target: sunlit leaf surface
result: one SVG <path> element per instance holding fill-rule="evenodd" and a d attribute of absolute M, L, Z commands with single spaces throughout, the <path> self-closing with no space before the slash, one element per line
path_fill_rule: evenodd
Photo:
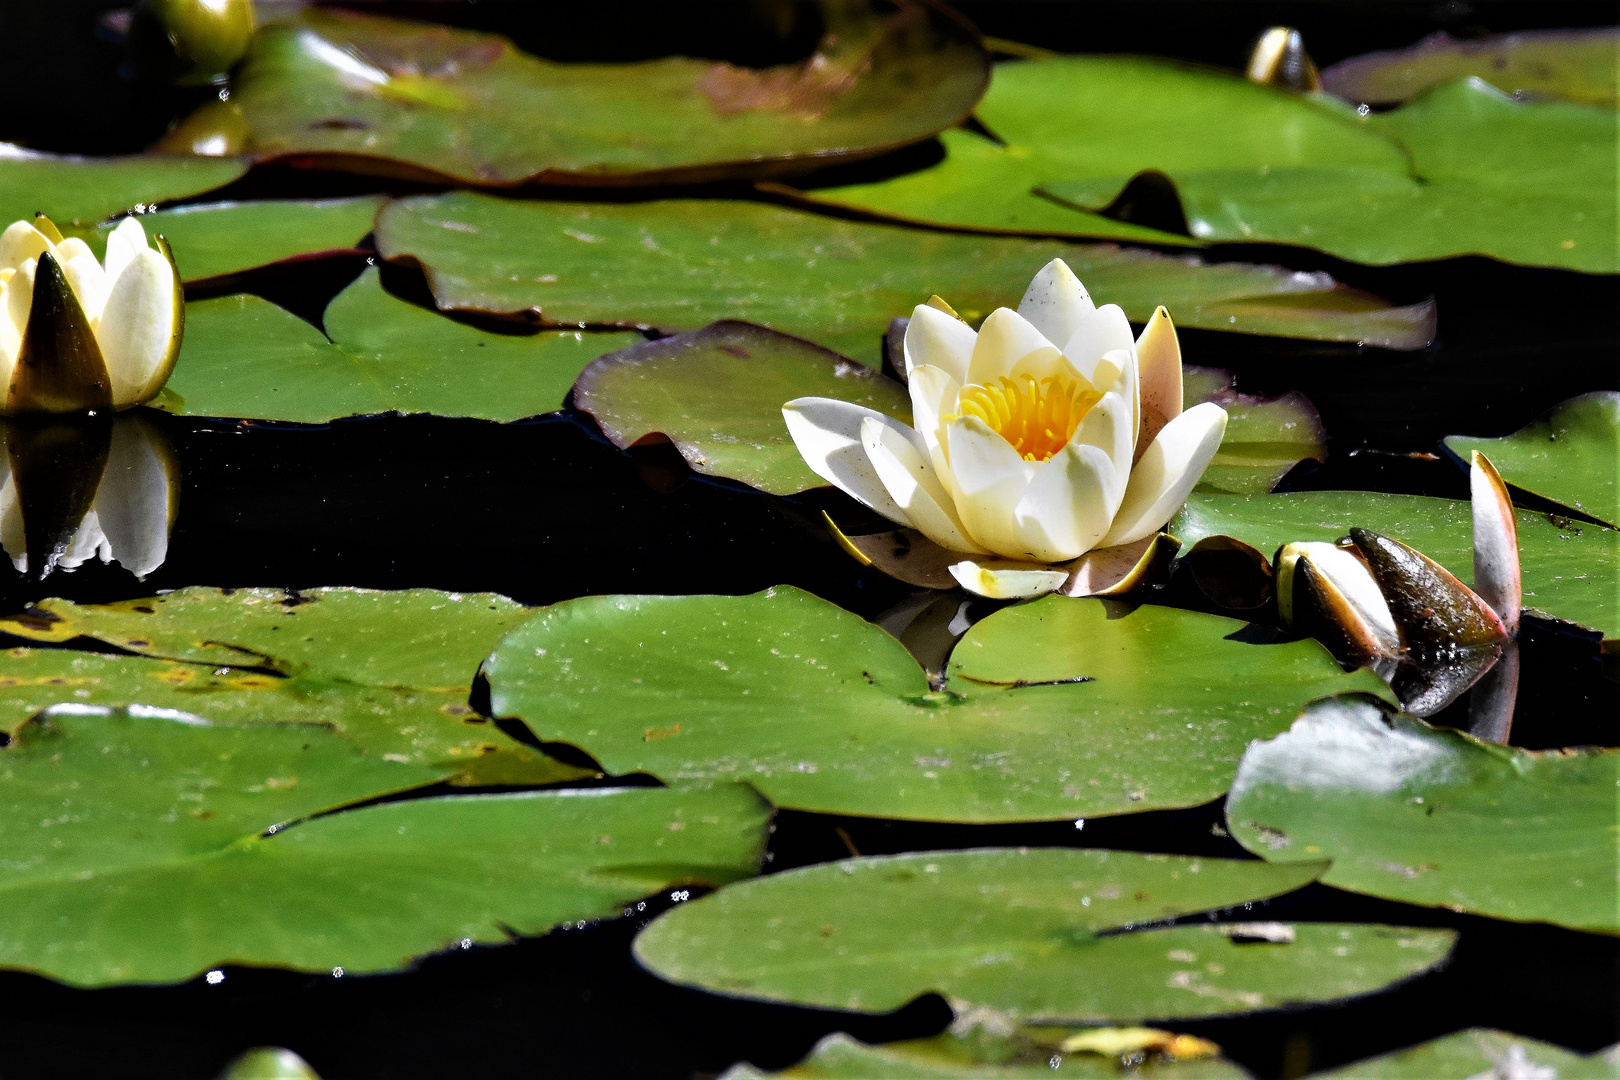
<path fill-rule="evenodd" d="M 1314 1080 L 1411 1080 L 1424 1077 L 1465 1077 L 1488 1076 L 1555 1077 L 1559 1080 L 1611 1080 L 1615 1073 L 1615 1056 L 1612 1052 L 1584 1057 L 1547 1043 L 1506 1032 L 1480 1028 L 1471 1028 L 1406 1049 L 1360 1061 L 1332 1070 L 1311 1074 Z"/>
<path fill-rule="evenodd" d="M 1252 746 L 1245 755 L 1226 807 L 1231 834 L 1249 849 L 1273 862 L 1333 860 L 1322 880 L 1342 888 L 1407 902 L 1524 921 L 1544 921 L 1579 929 L 1620 933 L 1620 888 L 1616 882 L 1615 802 L 1620 776 L 1620 750 L 1533 752 L 1490 745 L 1404 717 L 1391 718 L 1374 702 L 1346 697 L 1318 704 L 1302 716 L 1288 732 Z"/>
<path fill-rule="evenodd" d="M 102 606 L 46 600 L 31 615 L 0 621 L 3 632 L 49 642 L 70 642 L 81 636 L 139 654 L 134 657 L 65 649 L 19 649 L 0 655 L 0 730 L 9 731 L 52 704 L 145 705 L 204 713 L 215 723 L 297 722 L 327 724 L 371 755 L 432 766 L 467 783 L 549 783 L 584 775 L 507 737 L 469 707 L 472 680 L 481 660 L 507 630 L 525 620 L 532 611 L 499 596 L 414 590 L 394 592 L 319 588 L 298 594 L 266 589 L 224 591 L 195 587 L 157 597 Z"/>
<path fill-rule="evenodd" d="M 639 63 L 556 63 L 529 56 L 495 35 L 338 11 L 305 11 L 261 30 L 234 83 L 232 103 L 248 126 L 247 150 L 258 158 L 318 155 L 325 164 L 482 184 L 508 184 L 525 180 L 612 184 L 779 172 L 795 163 L 866 155 L 926 138 L 968 114 L 988 79 L 988 59 L 974 32 L 942 9 L 905 0 L 894 10 L 860 4 L 830 5 L 829 37 L 819 54 L 803 64 L 757 71 L 704 60 L 672 58 Z"/>
<path fill-rule="evenodd" d="M 1452 931 L 1301 923 L 1273 935 L 1293 940 L 1251 942 L 1244 933 L 1209 924 L 1098 935 L 1201 910 L 1224 908 L 1286 892 L 1311 881 L 1321 866 L 1288 877 L 1263 874 L 1254 863 L 1089 850 L 982 849 L 852 859 L 794 870 L 741 883 L 666 913 L 644 930 L 634 945 L 638 960 L 666 979 L 729 994 L 846 1010 L 887 1012 L 930 990 L 966 1004 L 988 1006 L 1029 1020 L 1120 1021 L 1228 1014 L 1371 991 L 1440 962 L 1455 939 Z"/>
<path fill-rule="evenodd" d="M 1593 105 L 1617 105 L 1617 54 L 1620 50 L 1620 37 L 1612 26 L 1578 30 L 1533 30 L 1461 41 L 1439 32 L 1409 48 L 1370 53 L 1339 62 L 1322 72 L 1323 89 L 1353 103 L 1387 105 L 1405 101 L 1432 87 L 1461 77 L 1476 76 L 1507 93 L 1535 98 L 1547 97 Z"/>
<path fill-rule="evenodd" d="M 239 159 L 198 157 L 187 155 L 96 158 L 40 153 L 0 142 L 0 229 L 14 220 L 33 218 L 36 213 L 45 213 L 62 226 L 76 222 L 88 226 L 119 213 L 193 195 L 226 185 L 246 172 L 247 164 Z"/>
<path fill-rule="evenodd" d="M 1457 435 L 1447 437 L 1444 444 L 1467 463 L 1472 450 L 1484 453 L 1508 483 L 1613 525 L 1620 526 L 1620 488 L 1616 485 L 1620 467 L 1620 392 L 1599 391 L 1572 399 L 1512 435 L 1499 438 L 1479 438 Z"/>
<path fill-rule="evenodd" d="M 1398 348 L 1420 348 L 1432 338 L 1432 306 L 1401 308 L 1337 284 L 1326 273 L 1300 273 L 1236 262 L 1205 266 L 1192 259 L 1114 247 L 915 230 L 893 225 L 843 220 L 757 202 L 673 199 L 629 204 L 523 201 L 461 192 L 397 200 L 379 215 L 377 241 L 383 256 L 422 262 L 440 307 L 495 312 L 537 311 L 551 325 L 615 324 L 685 330 L 723 319 L 744 319 L 808 339 L 876 367 L 887 324 L 937 293 L 973 324 L 999 306 L 1016 306 L 1034 272 L 1055 256 L 1065 259 L 1099 303 L 1116 302 L 1133 318 L 1144 322 L 1160 303 L 1168 307 L 1177 325 L 1327 340 L 1366 341 Z"/>
<path fill-rule="evenodd" d="M 394 297 L 381 288 L 374 268 L 334 298 L 324 317 L 326 333 L 257 295 L 241 294 L 188 304 L 186 335 L 175 371 L 157 404 L 181 415 L 239 417 L 318 423 L 345 416 L 391 412 L 467 416 L 504 422 L 559 409 L 576 375 L 596 356 L 641 339 L 636 334 L 546 330 L 535 334 L 499 334 L 466 325 Z"/>
<path fill-rule="evenodd" d="M 1388 691 L 1370 672 L 1344 673 L 1314 641 L 1250 645 L 1238 637 L 1242 622 L 1151 605 L 1127 614 L 1100 601 L 1051 598 L 998 612 L 971 629 L 952 655 L 945 690 L 933 691 L 922 669 L 898 641 L 870 623 L 795 588 L 782 587 L 745 597 L 592 596 L 551 606 L 509 634 L 486 664 L 496 716 L 520 716 L 542 740 L 563 740 L 586 750 L 614 774 L 646 771 L 666 780 L 746 779 L 779 806 L 847 814 L 970 821 L 1037 820 L 1196 805 L 1224 793 L 1247 741 L 1281 732 L 1306 701 L 1342 690 Z"/>
<path fill-rule="evenodd" d="M 201 720 L 129 713 L 104 716 L 58 715 L 26 726 L 0 756 L 0 839 L 9 855 L 0 877 L 8 914 L 0 931 L 0 965 L 39 972 L 76 985 L 178 981 L 225 962 L 349 973 L 397 969 L 422 953 L 458 945 L 505 942 L 511 931 L 534 934 L 561 922 L 611 916 L 625 903 L 674 883 L 723 883 L 752 873 L 761 854 L 768 812 L 755 795 L 735 784 L 702 791 L 635 790 L 441 797 L 380 804 L 304 820 L 314 813 L 433 779 L 432 771 L 364 756 L 330 732 L 306 725 L 212 726 Z"/>
<path fill-rule="evenodd" d="M 1230 535 L 1270 556 L 1286 543 L 1298 541 L 1334 541 L 1354 527 L 1366 528 L 1417 548 L 1466 583 L 1472 582 L 1472 514 L 1468 501 L 1355 491 L 1327 491 L 1241 496 L 1195 493 L 1167 529 L 1189 547 L 1205 536 Z M 1620 572 L 1620 532 L 1596 525 L 1520 510 L 1516 515 L 1526 606 L 1551 617 L 1582 625 L 1610 637 L 1620 636 L 1620 595 L 1611 585 Z"/>

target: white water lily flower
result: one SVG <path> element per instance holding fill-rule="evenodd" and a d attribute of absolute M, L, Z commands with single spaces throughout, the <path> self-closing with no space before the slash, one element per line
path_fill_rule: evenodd
<path fill-rule="evenodd" d="M 1035 276 L 1017 310 L 996 309 L 975 332 L 942 304 L 916 307 L 905 335 L 904 355 L 915 429 L 868 408 L 829 398 L 797 398 L 783 408 L 789 431 L 810 469 L 884 517 L 915 529 L 939 546 L 962 555 L 949 572 L 967 590 L 995 598 L 1033 597 L 1062 588 L 1083 555 L 1150 539 L 1175 515 L 1215 454 L 1227 425 L 1225 410 L 1208 402 L 1183 412 L 1180 349 L 1168 314 L 1160 307 L 1137 340 L 1118 305 L 1096 307 L 1066 263 L 1055 258 Z"/>
<path fill-rule="evenodd" d="M 150 400 L 163 388 L 178 354 L 184 319 L 184 301 L 172 256 L 161 235 L 154 250 L 137 218 L 128 217 L 108 237 L 103 261 L 98 262 L 88 244 L 76 237 L 65 239 L 43 215 L 33 222 L 15 221 L 0 236 L 0 414 L 122 409 Z"/>

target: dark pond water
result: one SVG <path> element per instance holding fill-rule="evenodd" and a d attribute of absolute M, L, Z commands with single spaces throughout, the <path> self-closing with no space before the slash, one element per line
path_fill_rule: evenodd
<path fill-rule="evenodd" d="M 306 428 L 156 418 L 175 446 L 184 480 L 167 562 L 142 583 L 118 567 L 93 565 L 33 582 L 0 566 L 0 609 L 10 613 L 45 595 L 109 601 L 187 585 L 428 587 L 503 593 L 531 604 L 596 593 L 744 593 L 789 582 L 872 618 L 904 599 L 910 590 L 848 561 L 817 524 L 818 496 L 780 501 L 730 484 L 674 475 L 657 457 L 633 458 L 612 448 L 586 419 L 567 413 L 511 425 L 396 416 Z M 836 1029 L 871 1041 L 932 1034 L 950 1019 L 944 1002 L 927 997 L 888 1017 L 861 1017 L 740 1002 L 670 986 L 638 969 L 628 950 L 636 929 L 672 902 L 666 895 L 633 917 L 428 959 L 406 974 L 346 979 L 230 968 L 219 985 L 77 991 L 21 974 L 0 974 L 0 1011 L 6 1018 L 0 1077 L 209 1077 L 245 1046 L 275 1044 L 296 1048 L 326 1077 L 686 1077 L 720 1072 L 739 1059 L 780 1068 Z M 1620 387 L 1617 281 L 1466 259 L 1381 271 L 1347 266 L 1305 252 L 1243 248 L 1225 254 L 1317 267 L 1394 298 L 1438 297 L 1440 342 L 1416 355 L 1192 331 L 1182 336 L 1188 362 L 1231 368 L 1246 392 L 1304 390 L 1319 407 L 1331 439 L 1329 461 L 1295 470 L 1288 488 L 1354 488 L 1467 498 L 1466 474 L 1435 450 L 1446 433 L 1506 434 L 1574 393 Z M 1545 926 L 1523 926 L 1372 900 L 1316 886 L 1245 910 L 1247 917 L 1453 926 L 1462 936 L 1450 965 L 1383 994 L 1331 1007 L 1176 1025 L 1212 1039 L 1259 1077 L 1291 1077 L 1469 1026 L 1495 1026 L 1587 1051 L 1620 1039 L 1620 942 Z M 1150 52 L 1234 65 L 1257 30 L 1277 21 L 1301 26 L 1318 61 L 1406 44 L 1435 29 L 1472 32 L 1612 21 L 1612 4 L 1530 3 L 1013 2 L 959 4 L 986 32 L 1058 48 Z M 56 42 L 53 48 L 8 49 L 11 103 L 0 115 L 0 137 L 48 149 L 102 152 L 136 149 L 161 131 L 181 97 L 119 80 L 116 50 L 95 35 L 99 3 L 0 1 L 0 42 Z M 1243 857 L 1214 804 L 1190 810 L 1040 825 L 963 827 L 780 813 L 766 871 L 847 856 L 990 845 L 1077 846 Z M 724 4 L 650 6 L 414 3 L 388 9 L 503 30 L 544 55 L 624 58 L 673 50 L 765 63 L 809 42 L 775 44 L 701 30 Z M 1528 629 L 1514 742 L 1531 747 L 1620 743 L 1620 703 L 1590 641 L 1540 624 Z M 318 267 L 295 282 L 267 275 L 252 283 L 264 296 L 313 315 L 365 265 L 352 256 Z M 310 180 L 275 174 L 249 179 L 253 194 L 306 193 Z M 386 280 L 401 296 L 420 296 L 421 281 L 396 270 Z"/>

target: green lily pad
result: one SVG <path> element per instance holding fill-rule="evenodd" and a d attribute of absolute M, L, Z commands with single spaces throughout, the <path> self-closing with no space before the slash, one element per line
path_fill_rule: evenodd
<path fill-rule="evenodd" d="M 1288 732 L 1248 748 L 1226 804 L 1230 833 L 1246 847 L 1270 861 L 1332 859 L 1322 880 L 1337 887 L 1401 901 L 1522 921 L 1541 921 L 1581 929 L 1620 934 L 1620 889 L 1615 842 L 1615 798 L 1620 776 L 1620 750 L 1534 752 L 1491 745 L 1402 716 L 1387 717 L 1379 703 L 1354 697 L 1317 703 Z"/>
<path fill-rule="evenodd" d="M 1614 1053 L 1582 1057 L 1553 1045 L 1505 1032 L 1472 1028 L 1389 1054 L 1363 1060 L 1342 1068 L 1311 1074 L 1312 1080 L 1420 1080 L 1432 1077 L 1547 1077 L 1559 1080 L 1613 1080 L 1616 1060 Z"/>
<path fill-rule="evenodd" d="M 1326 434 L 1315 406 L 1298 390 L 1273 397 L 1237 393 L 1232 373 L 1219 369 L 1183 366 L 1184 409 L 1206 401 L 1221 405 L 1229 417 L 1222 443 L 1195 490 L 1249 495 L 1268 492 L 1295 466 L 1305 459 L 1324 460 L 1327 454 Z"/>
<path fill-rule="evenodd" d="M 807 467 L 787 432 L 781 406 L 799 396 L 826 396 L 854 402 L 911 423 L 910 403 L 906 388 L 871 369 L 806 341 L 745 322 L 723 321 L 697 331 L 642 343 L 599 358 L 584 370 L 574 388 L 576 407 L 592 416 L 612 443 L 623 449 L 656 432 L 669 437 L 694 471 L 735 479 L 776 495 L 789 495 L 826 483 Z"/>
<path fill-rule="evenodd" d="M 1346 491 L 1326 491 L 1240 496 L 1193 492 L 1180 514 L 1166 527 L 1188 547 L 1207 536 L 1230 535 L 1268 555 L 1292 541 L 1331 541 L 1348 534 L 1350 527 L 1366 528 L 1409 544 L 1435 560 L 1467 584 L 1472 581 L 1472 522 L 1469 502 L 1416 496 Z M 1620 636 L 1620 592 L 1611 585 L 1620 573 L 1620 532 L 1596 525 L 1520 510 L 1516 516 L 1526 606 L 1547 616 L 1584 626 L 1610 638 Z"/>
<path fill-rule="evenodd" d="M 1592 29 L 1527 31 L 1459 41 L 1440 31 L 1409 48 L 1377 52 L 1344 60 L 1321 72 L 1324 90 L 1352 103 L 1388 105 L 1406 101 L 1435 86 L 1467 76 L 1479 77 L 1507 94 L 1548 97 L 1585 104 L 1614 107 L 1617 103 L 1617 52 L 1620 48 L 1620 37 L 1612 26 Z"/>
<path fill-rule="evenodd" d="M 1201 264 L 1194 260 L 1114 247 L 915 230 L 886 224 L 841 220 L 753 201 L 666 200 L 629 204 L 514 201 L 468 192 L 398 199 L 379 214 L 376 243 L 384 257 L 421 262 L 440 308 L 508 313 L 535 310 L 548 325 L 626 325 L 685 331 L 722 319 L 744 319 L 805 338 L 876 367 L 888 321 L 938 293 L 975 324 L 998 306 L 1015 306 L 1033 274 L 1054 256 L 1064 258 L 1099 302 L 1115 302 L 1140 322 L 1164 303 L 1180 326 L 1418 348 L 1433 338 L 1433 305 L 1402 308 L 1337 284 L 1329 276 L 1240 263 Z"/>
<path fill-rule="evenodd" d="M 1228 907 L 1290 891 L 1315 878 L 1306 866 L 1293 878 L 1263 876 L 1253 863 L 1090 850 L 984 849 L 853 859 L 803 868 L 740 883 L 663 914 L 638 936 L 633 949 L 639 961 L 664 979 L 727 994 L 851 1011 L 888 1012 L 927 992 L 1036 1022 L 1125 1021 L 1232 1014 L 1370 992 L 1441 962 L 1456 937 L 1451 931 L 1334 924 L 1267 925 L 1264 933 L 1283 940 L 1246 943 L 1256 930 L 1206 925 L 1107 933 L 1202 910 Z"/>
<path fill-rule="evenodd" d="M 1579 396 L 1563 403 L 1514 434 L 1498 438 L 1447 436 L 1444 444 L 1467 463 L 1471 451 L 1483 452 L 1508 483 L 1620 528 L 1620 491 L 1615 473 L 1620 472 L 1620 392 L 1602 391 Z"/>
<path fill-rule="evenodd" d="M 867 4 L 827 4 L 828 34 L 816 55 L 800 64 L 757 71 L 709 61 L 673 58 L 631 64 L 555 63 L 524 54 L 502 36 L 337 11 L 305 11 L 263 27 L 233 81 L 232 102 L 247 125 L 247 151 L 259 158 L 317 156 L 323 164 L 477 184 L 507 185 L 526 180 L 610 185 L 776 174 L 847 157 L 864 157 L 929 137 L 968 115 L 988 81 L 989 59 L 973 29 L 936 6 L 905 0 L 887 10 Z"/>
<path fill-rule="evenodd" d="M 386 201 L 384 195 L 312 201 L 276 200 L 195 204 L 162 211 L 141 218 L 148 235 L 163 234 L 170 242 L 179 270 L 188 284 L 222 277 L 299 256 L 354 248 L 371 230 L 376 213 Z M 113 224 L 102 224 L 94 230 L 93 249 L 100 252 Z"/>
<path fill-rule="evenodd" d="M 1369 117 L 1364 123 L 1410 149 L 1412 165 L 1398 170 L 1323 162 L 1284 167 L 1241 168 L 1228 164 L 1168 170 L 1192 235 L 1206 241 L 1290 243 L 1316 248 L 1353 261 L 1378 265 L 1477 254 L 1524 265 L 1561 267 L 1595 274 L 1620 271 L 1615 200 L 1617 118 L 1614 109 L 1561 102 L 1520 103 L 1475 78 L 1438 87 L 1395 112 Z M 1103 208 L 1115 199 L 1129 178 L 1093 176 L 1043 185 L 1041 190 L 1059 201 L 1085 209 Z"/>
<path fill-rule="evenodd" d="M 214 158 L 185 155 L 152 155 L 100 158 L 47 154 L 0 142 L 0 224 L 33 217 L 44 212 L 62 227 L 76 222 L 88 226 L 116 214 L 206 192 L 239 178 L 248 169 L 245 161 L 234 158 Z"/>
<path fill-rule="evenodd" d="M 556 924 L 615 914 L 623 903 L 678 882 L 718 884 L 754 873 L 763 848 L 768 811 L 748 789 L 731 785 L 704 791 L 636 790 L 445 797 L 386 803 L 308 819 L 310 815 L 435 778 L 431 770 L 365 757 L 330 732 L 306 725 L 215 726 L 198 717 L 133 710 L 101 716 L 54 714 L 23 728 L 0 756 L 0 840 L 9 856 L 0 878 L 7 915 L 0 929 L 0 966 L 25 969 L 80 986 L 177 981 L 219 964 L 234 963 L 347 973 L 398 969 L 421 953 L 458 944 L 506 941 L 511 932 L 537 934 Z"/>
<path fill-rule="evenodd" d="M 1017 1028 L 1008 1036 L 979 1029 L 960 1034 L 953 1030 L 936 1037 L 876 1045 L 863 1044 L 840 1032 L 821 1039 L 806 1058 L 779 1073 L 764 1073 L 746 1064 L 735 1066 L 722 1075 L 721 1080 L 754 1080 L 767 1076 L 840 1080 L 911 1080 L 1039 1080 L 1053 1076 L 1117 1080 L 1123 1074 L 1120 1056 L 1087 1052 L 1067 1053 L 1058 1050 L 1063 1038 L 1035 1040 Z M 1250 1074 L 1230 1062 L 1216 1058 L 1176 1060 L 1153 1055 L 1126 1074 L 1144 1080 L 1248 1080 Z"/>
<path fill-rule="evenodd" d="M 1054 597 L 995 613 L 969 631 L 953 653 L 944 690 L 932 690 L 924 671 L 897 640 L 861 618 L 793 587 L 780 587 L 746 597 L 593 596 L 552 605 L 509 634 L 486 663 L 495 715 L 521 717 L 542 740 L 563 740 L 586 750 L 614 774 L 645 771 L 669 782 L 706 779 L 749 781 L 778 806 L 832 813 L 967 821 L 1041 820 L 1197 805 L 1224 793 L 1247 741 L 1282 731 L 1305 701 L 1342 690 L 1388 691 L 1371 672 L 1344 673 L 1314 641 L 1262 646 L 1232 639 L 1243 623 L 1175 609 L 1148 606 L 1126 614 L 1099 601 Z"/>
<path fill-rule="evenodd" d="M 492 594 L 448 594 L 425 589 L 396 592 L 321 588 L 298 594 L 266 589 L 223 591 L 195 586 L 153 598 L 102 605 L 81 605 L 54 599 L 42 601 L 32 614 L 0 621 L 0 631 L 35 640 L 64 644 L 82 636 L 137 653 L 133 657 L 64 649 L 17 649 L 7 653 L 0 676 L 0 729 L 8 733 L 52 704 L 145 705 L 206 714 L 215 723 L 299 722 L 327 724 L 370 754 L 449 771 L 461 783 L 552 783 L 589 775 L 512 740 L 475 713 L 468 701 L 478 664 L 505 632 L 527 619 L 532 610 Z"/>
<path fill-rule="evenodd" d="M 376 269 L 368 269 L 327 306 L 324 322 L 328 336 L 296 316 L 257 296 L 242 294 L 189 303 L 183 348 L 159 406 L 181 415 L 239 417 L 318 423 L 346 416 L 391 412 L 420 413 L 508 421 L 560 409 L 576 376 L 594 357 L 642 339 L 637 334 L 546 331 L 531 335 L 498 334 L 465 325 L 392 296 L 381 287 Z"/>

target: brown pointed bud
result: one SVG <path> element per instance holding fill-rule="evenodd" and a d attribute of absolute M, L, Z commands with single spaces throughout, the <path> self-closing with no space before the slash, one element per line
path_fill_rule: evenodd
<path fill-rule="evenodd" d="M 1350 534 L 1380 588 L 1408 648 L 1419 652 L 1446 651 L 1494 643 L 1509 636 L 1497 614 L 1476 594 L 1436 562 L 1405 544 L 1363 529 L 1352 529 Z"/>
<path fill-rule="evenodd" d="M 49 251 L 39 255 L 28 319 L 9 388 L 5 412 L 12 414 L 27 412 L 69 412 L 112 408 L 111 380 L 96 336 L 56 258 Z"/>
<path fill-rule="evenodd" d="M 1297 29 L 1286 27 L 1272 27 L 1264 32 L 1253 47 L 1245 75 L 1250 81 L 1300 92 L 1314 92 L 1321 89 L 1321 80 L 1316 66 L 1304 49 L 1302 37 Z"/>

